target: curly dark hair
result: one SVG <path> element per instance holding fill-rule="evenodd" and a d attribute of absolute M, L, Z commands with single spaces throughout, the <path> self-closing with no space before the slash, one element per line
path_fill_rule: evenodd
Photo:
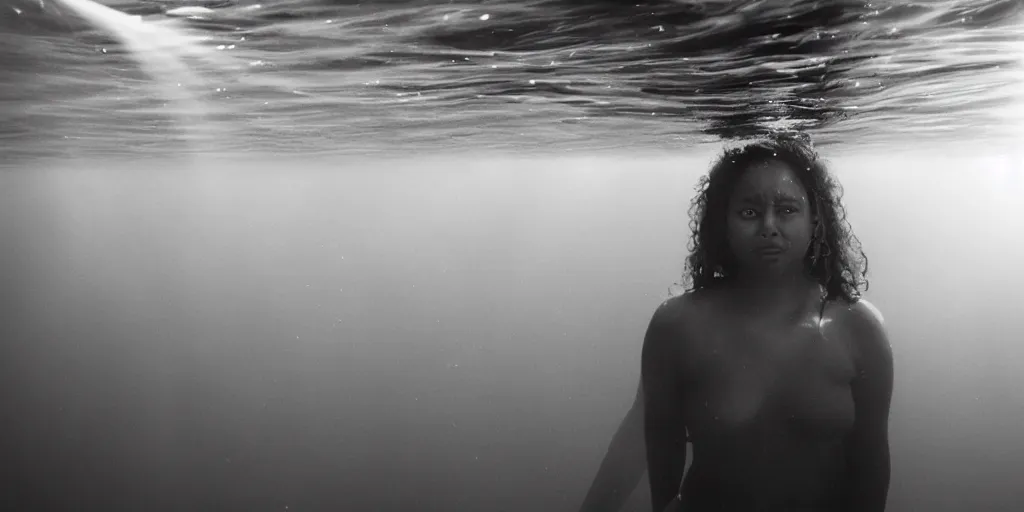
<path fill-rule="evenodd" d="M 726 237 L 726 213 L 730 195 L 743 173 L 755 165 L 773 161 L 785 163 L 796 172 L 810 199 L 812 210 L 818 217 L 812 242 L 805 257 L 805 263 L 810 275 L 822 285 L 826 300 L 842 299 L 852 304 L 868 288 L 867 273 L 867 258 L 846 219 L 846 212 L 841 202 L 842 187 L 829 173 L 826 164 L 807 140 L 789 136 L 776 136 L 738 148 L 726 149 L 696 187 L 698 193 L 691 204 L 690 217 L 691 238 L 688 248 L 690 253 L 686 260 L 684 282 L 688 291 L 708 289 L 735 276 L 735 266 Z"/>

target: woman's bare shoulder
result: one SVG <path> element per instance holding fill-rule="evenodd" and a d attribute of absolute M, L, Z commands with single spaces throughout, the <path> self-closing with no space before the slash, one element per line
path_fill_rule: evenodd
<path fill-rule="evenodd" d="M 699 308 L 702 297 L 700 293 L 687 292 L 667 298 L 656 308 L 644 339 L 642 355 L 647 373 L 653 377 L 659 372 L 674 375 L 674 379 L 688 371 L 694 350 L 694 341 L 700 337 L 694 335 L 696 323 L 700 321 L 696 312 Z"/>
<path fill-rule="evenodd" d="M 654 321 L 663 322 L 673 325 L 680 326 L 691 323 L 699 318 L 698 312 L 702 309 L 708 301 L 708 292 L 702 290 L 698 291 L 690 291 L 670 297 L 662 302 L 655 311 L 654 316 Z"/>
<path fill-rule="evenodd" d="M 840 302 L 835 304 L 830 315 L 826 314 L 835 325 L 849 341 L 857 359 L 891 359 L 891 348 L 884 318 L 879 308 L 864 298 L 859 298 L 852 302 Z"/>
<path fill-rule="evenodd" d="M 709 311 L 713 310 L 709 305 L 710 298 L 708 292 L 703 291 L 691 291 L 671 297 L 662 302 L 655 311 L 652 319 L 650 332 L 662 340 L 666 350 L 670 347 L 673 352 L 683 351 L 687 353 L 691 352 L 693 343 L 703 337 L 699 334 L 708 321 Z"/>
<path fill-rule="evenodd" d="M 845 329 L 860 332 L 877 331 L 885 329 L 883 316 L 880 310 L 866 299 L 858 298 L 851 302 L 836 301 L 831 309 L 831 320 L 836 321 Z"/>

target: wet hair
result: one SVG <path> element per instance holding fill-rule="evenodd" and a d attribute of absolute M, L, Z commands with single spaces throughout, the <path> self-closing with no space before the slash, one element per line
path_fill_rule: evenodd
<path fill-rule="evenodd" d="M 852 304 L 868 288 L 867 273 L 867 258 L 846 219 L 846 212 L 841 202 L 842 187 L 830 174 L 825 163 L 818 155 L 807 140 L 788 136 L 776 136 L 741 147 L 725 150 L 695 188 L 698 193 L 689 207 L 691 235 L 683 280 L 688 292 L 711 288 L 736 276 L 736 265 L 728 245 L 726 226 L 728 204 L 733 191 L 743 174 L 754 166 L 774 161 L 786 164 L 796 173 L 810 200 L 812 212 L 817 218 L 812 241 L 804 259 L 809 274 L 820 283 L 828 300 L 840 298 Z"/>

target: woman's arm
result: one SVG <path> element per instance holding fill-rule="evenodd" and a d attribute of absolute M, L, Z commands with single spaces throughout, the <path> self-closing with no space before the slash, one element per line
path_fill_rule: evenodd
<path fill-rule="evenodd" d="M 682 359 L 679 348 L 681 342 L 678 311 L 682 297 L 677 297 L 662 304 L 654 314 L 645 336 L 641 359 L 642 386 L 644 398 L 644 433 L 648 473 L 651 492 L 651 502 L 654 512 L 662 512 L 678 494 L 685 468 L 686 456 L 686 430 L 683 417 L 683 395 L 679 386 L 683 379 L 680 373 Z"/>
<path fill-rule="evenodd" d="M 580 512 L 615 512 L 619 511 L 638 484 L 646 468 L 643 432 L 643 402 L 642 385 L 638 385 L 637 391 L 633 404 L 619 426 L 610 444 L 596 476 L 581 506 Z"/>
<path fill-rule="evenodd" d="M 854 346 L 854 353 L 858 372 L 851 386 L 856 412 L 855 426 L 847 441 L 850 481 L 849 511 L 854 512 L 881 512 L 885 510 L 890 479 L 890 458 L 888 434 L 888 423 L 893 385 L 893 358 L 892 351 L 880 312 L 866 301 L 861 300 L 850 309 L 850 332 Z"/>

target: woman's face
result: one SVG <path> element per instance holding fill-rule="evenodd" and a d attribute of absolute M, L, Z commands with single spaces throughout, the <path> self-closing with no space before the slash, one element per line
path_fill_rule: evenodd
<path fill-rule="evenodd" d="M 815 221 L 806 192 L 795 172 L 786 164 L 776 160 L 752 167 L 742 175 L 730 198 L 727 213 L 727 238 L 730 248 L 741 273 L 757 275 L 794 273 L 803 271 L 804 259 L 811 240 Z"/>

